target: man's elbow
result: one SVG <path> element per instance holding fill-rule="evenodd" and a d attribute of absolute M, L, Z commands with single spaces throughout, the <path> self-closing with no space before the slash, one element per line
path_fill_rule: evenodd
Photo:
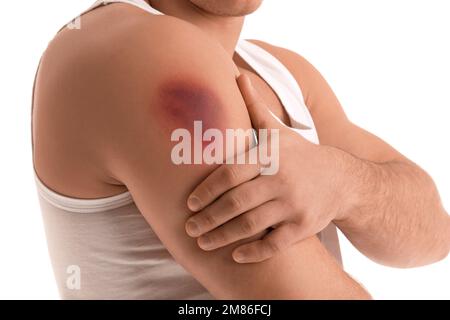
<path fill-rule="evenodd" d="M 414 268 L 432 264 L 443 260 L 449 255 L 450 249 L 450 217 L 443 206 L 438 190 L 432 178 L 424 171 L 420 170 L 423 181 L 423 193 L 422 197 L 426 199 L 423 206 L 422 221 L 419 225 L 429 225 L 423 231 L 423 236 L 421 241 L 424 241 L 424 246 L 413 248 L 409 261 L 404 261 L 404 265 L 399 266 L 405 268 Z"/>
<path fill-rule="evenodd" d="M 445 259 L 449 256 L 450 250 L 450 217 L 444 209 L 442 209 L 444 217 L 443 229 L 442 233 L 443 237 L 442 244 L 437 243 L 436 248 L 436 255 L 435 260 L 430 263 L 435 263 L 441 261 Z"/>
<path fill-rule="evenodd" d="M 429 232 L 429 236 L 427 240 L 429 245 L 423 247 L 423 250 L 417 250 L 417 248 L 413 248 L 410 258 L 400 261 L 395 265 L 390 264 L 392 267 L 403 268 L 405 269 L 421 267 L 433 264 L 441 261 L 447 258 L 450 252 L 450 217 L 443 209 L 438 214 L 442 216 L 442 222 L 437 225 L 438 229 Z"/>
<path fill-rule="evenodd" d="M 422 259 L 422 263 L 418 263 L 417 265 L 413 265 L 410 267 L 417 267 L 431 264 L 436 263 L 445 259 L 448 257 L 450 250 L 450 217 L 442 206 L 443 205 L 439 204 L 439 210 L 436 215 L 441 217 L 441 223 L 437 223 L 438 229 L 433 232 L 430 232 L 432 237 L 430 240 L 430 249 L 428 252 L 424 252 Z"/>

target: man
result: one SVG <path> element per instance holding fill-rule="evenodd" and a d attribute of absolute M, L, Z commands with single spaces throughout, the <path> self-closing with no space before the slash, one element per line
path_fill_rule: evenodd
<path fill-rule="evenodd" d="M 290 118 L 276 93 L 242 58 L 234 54 L 245 16 L 259 8 L 261 0 L 155 0 L 147 2 L 135 0 L 110 5 L 91 11 L 82 17 L 82 28 L 76 31 L 65 29 L 52 42 L 43 58 L 36 84 L 34 111 L 34 158 L 37 175 L 52 189 L 71 198 L 92 199 L 103 198 L 129 191 L 140 212 L 176 261 L 182 266 L 216 298 L 370 298 L 364 289 L 344 272 L 338 262 L 315 235 L 333 221 L 363 253 L 380 262 L 398 266 L 411 266 L 434 262 L 447 255 L 449 248 L 449 218 L 442 207 L 432 180 L 420 169 L 382 141 L 349 122 L 333 93 L 321 76 L 307 61 L 292 52 L 260 42 L 254 42 L 280 60 L 291 71 L 302 90 L 322 144 L 318 147 L 288 128 Z M 218 166 L 205 164 L 175 165 L 170 157 L 173 147 L 173 132 L 180 128 L 192 131 L 194 122 L 200 120 L 206 128 L 223 132 L 229 129 L 278 129 L 280 133 L 280 166 L 277 174 L 260 178 L 260 164 Z M 103 295 L 120 288 L 122 297 L 130 296 L 135 287 L 124 285 L 135 280 L 128 271 L 123 279 L 112 273 L 119 259 L 109 259 L 107 283 L 98 284 L 92 275 L 99 273 L 94 262 L 86 263 L 90 288 L 104 284 Z M 63 243 L 73 243 L 83 248 L 64 256 L 64 261 L 93 258 L 92 252 L 77 256 L 84 250 L 92 250 L 92 243 L 72 232 L 73 223 L 64 222 L 61 229 L 61 215 L 56 214 L 49 226 L 61 238 L 73 233 L 73 237 Z M 138 248 L 120 251 L 112 245 L 99 253 L 119 255 L 120 260 L 144 267 L 132 271 L 141 274 L 155 256 L 136 262 L 133 254 Z M 84 238 L 98 231 L 105 242 L 103 220 L 99 230 L 90 231 L 94 224 L 82 220 Z M 166 15 L 151 15 L 139 8 L 150 5 Z M 93 289 L 76 297 L 97 297 Z M 174 293 L 163 297 L 179 297 L 173 284 Z M 122 231 L 120 221 L 112 233 Z M 62 249 L 54 249 L 53 257 L 59 256 Z"/>

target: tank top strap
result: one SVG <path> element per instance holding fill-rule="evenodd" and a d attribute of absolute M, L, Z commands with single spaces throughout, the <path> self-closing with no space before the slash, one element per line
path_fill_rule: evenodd
<path fill-rule="evenodd" d="M 277 95 L 289 116 L 292 128 L 305 138 L 318 145 L 319 141 L 313 120 L 305 103 L 302 91 L 298 83 L 292 74 L 284 65 L 284 64 L 271 54 L 259 46 L 247 40 L 241 40 L 238 44 L 236 51 L 243 60 L 251 66 L 256 73 L 267 82 Z"/>

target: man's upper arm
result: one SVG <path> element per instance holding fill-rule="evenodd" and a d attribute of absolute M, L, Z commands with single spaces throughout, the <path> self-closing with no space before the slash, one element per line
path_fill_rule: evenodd
<path fill-rule="evenodd" d="M 193 121 L 202 120 L 203 129 L 216 128 L 223 132 L 227 129 L 249 129 L 251 125 L 246 108 L 236 83 L 236 68 L 220 47 L 196 30 L 187 26 L 181 27 L 176 23 L 171 27 L 169 22 L 153 40 L 152 45 L 132 55 L 136 57 L 129 67 L 133 75 L 128 74 L 127 88 L 132 88 L 132 94 L 115 87 L 111 88 L 113 96 L 110 116 L 115 130 L 105 142 L 105 156 L 115 177 L 126 185 L 143 215 L 174 258 L 217 298 L 313 298 L 366 297 L 364 291 L 344 273 L 316 237 L 306 240 L 271 259 L 260 264 L 240 265 L 233 261 L 231 253 L 236 244 L 211 252 L 202 251 L 194 240 L 185 233 L 185 223 L 190 214 L 186 205 L 187 195 L 217 166 L 201 164 L 191 164 L 175 165 L 171 158 L 172 148 L 177 142 L 171 142 L 171 135 L 174 129 L 185 129 L 192 133 Z M 173 36 L 172 41 L 163 41 L 159 37 Z"/>

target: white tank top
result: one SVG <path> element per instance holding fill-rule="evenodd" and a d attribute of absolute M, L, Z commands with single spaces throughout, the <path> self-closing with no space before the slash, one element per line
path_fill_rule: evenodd
<path fill-rule="evenodd" d="M 128 192 L 108 198 L 85 200 L 67 197 L 51 190 L 35 175 L 41 209 L 44 221 L 49 251 L 60 294 L 63 299 L 209 299 L 213 297 L 188 272 L 175 261 L 155 234 L 134 203 L 131 194 Z M 280 61 L 263 49 L 245 40 L 240 40 L 235 51 L 268 83 L 278 96 L 290 119 L 292 128 L 311 142 L 318 144 L 319 140 L 313 121 L 304 101 L 300 87 L 292 75 Z M 325 247 L 341 262 L 337 233 L 335 225 L 331 224 L 318 235 Z M 156 15 L 162 14 L 142 0 L 98 0 L 84 14 L 100 6 L 118 2 L 130 4 Z"/>

